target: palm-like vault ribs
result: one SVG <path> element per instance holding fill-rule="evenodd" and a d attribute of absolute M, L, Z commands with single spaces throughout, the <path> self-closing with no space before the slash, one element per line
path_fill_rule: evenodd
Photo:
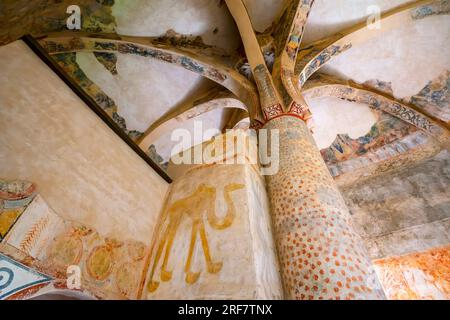
<path fill-rule="evenodd" d="M 40 41 L 50 54 L 83 51 L 99 53 L 114 52 L 140 55 L 176 65 L 209 78 L 230 91 L 246 106 L 253 128 L 259 128 L 269 120 L 284 114 L 298 117 L 307 122 L 308 127 L 313 128 L 312 115 L 303 97 L 306 92 L 303 87 L 308 87 L 307 81 L 313 74 L 334 57 L 358 44 L 366 41 L 383 32 L 388 31 L 417 19 L 417 12 L 430 8 L 438 13 L 442 8 L 442 0 L 419 0 L 402 5 L 382 14 L 381 19 L 383 26 L 381 30 L 368 28 L 365 21 L 325 39 L 317 41 L 310 45 L 301 47 L 301 43 L 308 15 L 314 2 L 313 0 L 294 0 L 289 2 L 271 33 L 275 50 L 275 56 L 272 74 L 269 71 L 246 9 L 242 1 L 228 0 L 227 4 L 239 28 L 249 62 L 257 87 L 249 80 L 237 71 L 236 57 L 224 56 L 208 47 L 184 47 L 161 42 L 154 38 L 120 36 L 115 34 L 93 35 L 85 33 L 62 32 L 41 36 Z M 189 116 L 194 112 L 196 116 L 220 106 L 227 107 L 242 108 L 241 103 L 229 100 L 231 106 L 224 106 L 224 100 L 211 99 L 202 105 L 190 104 L 181 107 L 180 111 L 165 115 L 150 126 L 139 140 L 140 146 L 145 150 L 153 143 L 155 134 L 164 130 L 175 118 Z M 411 110 L 412 105 L 405 108 L 400 102 L 401 109 L 385 108 L 381 110 L 387 112 L 434 135 L 441 143 L 447 141 L 448 131 L 446 126 L 418 110 Z M 235 112 L 226 127 L 232 127 L 237 120 L 245 116 L 239 112 Z"/>
<path fill-rule="evenodd" d="M 308 0 L 302 1 L 295 0 L 287 10 L 290 10 L 288 15 L 293 19 L 287 19 L 288 26 L 283 27 L 289 32 L 280 32 L 281 36 L 287 35 L 286 39 L 281 39 L 278 43 L 283 45 L 283 50 L 276 50 L 281 53 L 276 58 L 273 74 L 270 74 L 247 12 L 244 4 L 239 0 L 227 0 L 226 2 L 239 30 L 244 46 L 247 57 L 258 89 L 263 119 L 252 119 L 252 126 L 257 128 L 262 126 L 266 122 L 284 114 L 286 114 L 298 117 L 307 122 L 312 127 L 312 120 L 310 111 L 295 84 L 294 72 L 296 59 L 308 14 L 313 2 Z"/>

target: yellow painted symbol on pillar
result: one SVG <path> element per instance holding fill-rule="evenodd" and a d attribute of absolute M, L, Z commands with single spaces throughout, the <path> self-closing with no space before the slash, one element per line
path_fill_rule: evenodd
<path fill-rule="evenodd" d="M 227 205 L 227 212 L 223 219 L 218 218 L 215 213 L 216 189 L 205 184 L 200 184 L 192 194 L 182 199 L 175 201 L 167 210 L 164 217 L 163 225 L 166 225 L 163 231 L 156 247 L 156 252 L 150 274 L 150 279 L 147 285 L 148 292 L 153 292 L 159 287 L 159 282 L 153 279 L 157 267 L 164 250 L 165 249 L 163 260 L 161 267 L 160 279 L 163 281 L 169 281 L 172 277 L 172 271 L 167 270 L 167 266 L 174 239 L 182 219 L 186 216 L 190 218 L 192 225 L 189 249 L 188 255 L 185 266 L 185 283 L 192 284 L 198 280 L 201 271 L 195 272 L 191 271 L 192 259 L 197 238 L 197 234 L 199 234 L 208 272 L 211 273 L 218 273 L 222 268 L 222 261 L 213 262 L 210 252 L 207 235 L 205 230 L 204 217 L 205 211 L 208 223 L 213 228 L 219 230 L 227 228 L 232 224 L 235 217 L 235 207 L 230 194 L 232 192 L 244 188 L 244 185 L 232 183 L 224 186 L 224 198 Z"/>

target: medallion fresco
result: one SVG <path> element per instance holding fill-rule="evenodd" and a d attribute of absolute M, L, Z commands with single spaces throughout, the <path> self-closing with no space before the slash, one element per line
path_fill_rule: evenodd
<path fill-rule="evenodd" d="M 94 229 L 79 223 L 62 219 L 47 204 L 38 194 L 29 205 L 4 239 L 2 244 L 14 249 L 19 260 L 39 262 L 37 270 L 49 275 L 52 281 L 47 277 L 42 278 L 52 289 L 67 289 L 67 271 L 69 266 L 77 266 L 81 272 L 81 287 L 76 290 L 86 292 L 91 296 L 99 298 L 126 299 L 137 299 L 143 279 L 146 259 L 148 255 L 148 247 L 139 241 L 129 240 L 120 240 L 110 237 L 101 235 Z M 29 281 L 27 276 L 19 281 Z M 18 294 L 20 289 L 14 289 Z M 0 248 L 5 251 L 5 246 Z"/>

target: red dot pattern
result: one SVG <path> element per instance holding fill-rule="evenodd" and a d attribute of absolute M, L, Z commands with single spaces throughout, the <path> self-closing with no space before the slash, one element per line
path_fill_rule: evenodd
<path fill-rule="evenodd" d="M 265 129 L 278 129 L 280 134 L 279 170 L 277 174 L 266 177 L 278 252 L 286 296 L 291 299 L 383 299 L 384 295 L 360 237 L 352 228 L 351 217 L 343 199 L 332 178 L 310 133 L 303 121 L 293 117 L 283 116 L 266 123 Z"/>

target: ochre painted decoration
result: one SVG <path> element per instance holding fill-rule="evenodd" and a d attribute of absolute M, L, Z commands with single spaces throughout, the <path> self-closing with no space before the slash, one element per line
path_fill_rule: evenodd
<path fill-rule="evenodd" d="M 64 54 L 58 54 L 53 56 L 58 63 L 83 89 L 113 120 L 129 137 L 135 141 L 142 136 L 142 132 L 135 130 L 129 130 L 125 120 L 118 112 L 118 107 L 115 101 L 111 98 L 97 85 L 88 78 L 76 61 L 76 53 L 66 53 Z M 101 53 L 107 55 L 112 53 Z"/>
<path fill-rule="evenodd" d="M 32 182 L 19 180 L 6 180 L 0 179 L 0 242 L 2 241 L 24 210 L 34 197 L 36 187 Z"/>
<path fill-rule="evenodd" d="M 20 289 L 9 298 L 16 299 L 21 299 L 37 293 L 41 290 L 50 291 L 54 289 L 73 289 L 67 287 L 67 267 L 72 266 L 79 266 L 81 273 L 81 287 L 79 291 L 101 299 L 136 299 L 142 289 L 149 250 L 143 243 L 132 240 L 120 240 L 103 236 L 90 227 L 71 221 L 65 220 L 55 213 L 46 203 L 40 195 L 36 195 L 18 219 L 4 239 L 0 251 L 11 255 L 20 262 L 41 273 L 50 275 L 53 280 L 38 287 L 34 286 L 24 291 Z"/>
<path fill-rule="evenodd" d="M 395 300 L 408 300 L 425 299 L 450 300 L 450 246 L 433 249 L 423 252 L 409 254 L 404 256 L 375 260 L 374 265 L 388 298 Z"/>
<path fill-rule="evenodd" d="M 216 215 L 215 209 L 216 197 L 216 188 L 201 183 L 191 195 L 176 201 L 168 207 L 163 216 L 162 223 L 164 227 L 157 244 L 154 248 L 156 251 L 153 261 L 147 286 L 148 291 L 152 292 L 156 291 L 159 285 L 159 281 L 154 280 L 156 270 L 165 249 L 160 275 L 161 281 L 169 281 L 172 277 L 172 271 L 166 270 L 174 240 L 181 222 L 186 218 L 189 218 L 191 223 L 191 232 L 189 250 L 184 270 L 185 272 L 185 282 L 188 284 L 193 284 L 199 279 L 200 271 L 195 272 L 191 270 L 193 256 L 198 234 L 200 238 L 207 269 L 208 273 L 217 273 L 222 269 L 223 261 L 218 261 L 214 262 L 210 252 L 207 234 L 205 228 L 205 215 L 209 224 L 213 229 L 220 230 L 230 227 L 234 220 L 235 216 L 235 207 L 230 194 L 234 191 L 244 188 L 244 185 L 233 183 L 229 184 L 224 187 L 224 198 L 227 205 L 227 212 L 223 219 L 219 219 Z"/>
<path fill-rule="evenodd" d="M 313 128 L 311 115 L 300 91 L 299 81 L 295 74 L 295 63 L 307 18 L 313 2 L 309 0 L 291 1 L 283 16 L 282 28 L 277 37 L 278 49 L 279 54 L 276 58 L 271 77 L 265 76 L 268 72 L 246 8 L 241 0 L 226 0 L 227 5 L 238 27 L 259 90 L 261 105 L 265 118 L 264 129 L 277 131 L 280 135 L 279 164 L 280 169 L 277 173 L 266 177 L 281 271 L 284 282 L 286 299 L 383 299 L 384 295 L 374 272 L 371 268 L 371 262 L 363 246 L 362 241 L 351 227 L 349 211 L 333 180 L 309 131 Z"/>
<path fill-rule="evenodd" d="M 305 119 L 309 111 L 309 108 L 305 105 L 307 104 L 298 104 L 297 102 L 293 101 L 292 102 L 288 113 L 294 115 L 298 116 L 301 119 Z"/>
<path fill-rule="evenodd" d="M 71 265 L 76 265 L 80 263 L 81 257 L 83 253 L 84 248 L 83 244 L 82 237 L 89 235 L 94 231 L 90 229 L 82 226 L 72 228 L 70 234 L 63 234 L 55 238 L 52 245 L 50 249 L 50 255 L 49 259 L 60 265 L 66 266 Z"/>
<path fill-rule="evenodd" d="M 14 223 L 23 211 L 24 210 L 18 209 L 3 209 L 0 213 L 0 240 L 2 240 L 6 235 Z"/>
<path fill-rule="evenodd" d="M 292 2 L 292 20 L 288 20 L 287 23 L 290 29 L 289 34 L 285 43 L 285 49 L 281 53 L 279 65 L 281 81 L 285 90 L 291 99 L 290 106 L 287 115 L 294 115 L 299 117 L 306 122 L 311 130 L 313 126 L 312 119 L 312 115 L 300 91 L 300 87 L 298 82 L 298 78 L 295 74 L 295 69 L 296 61 L 302 38 L 309 14 L 315 0 L 297 0 Z M 300 111 L 294 106 L 302 106 L 302 113 L 291 113 L 292 108 L 295 107 L 294 111 Z M 273 70 L 277 71 L 278 67 Z"/>
<path fill-rule="evenodd" d="M 98 281 L 102 281 L 106 279 L 110 275 L 112 271 L 113 261 L 113 246 L 109 245 L 103 245 L 97 247 L 93 249 L 87 261 L 87 269 L 89 276 Z"/>
<path fill-rule="evenodd" d="M 136 289 L 136 284 L 138 284 L 140 280 L 139 275 L 136 271 L 136 265 L 127 262 L 119 266 L 116 271 L 114 276 L 117 289 L 123 296 L 127 297 L 131 297 Z"/>

